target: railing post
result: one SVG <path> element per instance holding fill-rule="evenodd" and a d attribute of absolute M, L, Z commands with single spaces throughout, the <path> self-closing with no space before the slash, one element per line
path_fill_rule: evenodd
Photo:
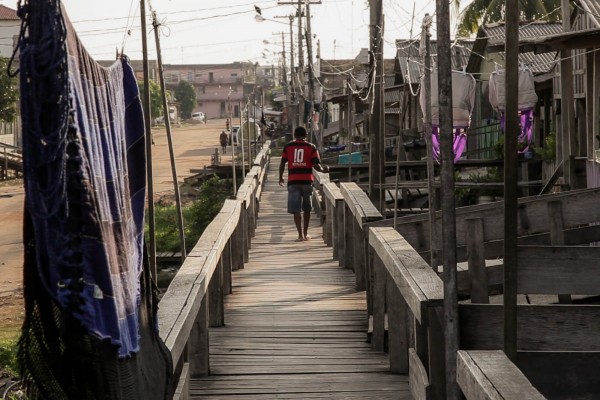
<path fill-rule="evenodd" d="M 208 290 L 209 298 L 209 321 L 210 327 L 219 327 L 224 325 L 224 316 L 223 293 L 223 271 L 222 264 L 220 261 L 217 265 L 209 284 Z"/>
<path fill-rule="evenodd" d="M 384 351 L 385 325 L 386 293 L 386 288 L 387 272 L 384 267 L 380 258 L 377 254 L 374 254 L 372 267 L 373 271 L 373 290 L 371 296 L 372 296 L 373 318 L 373 330 L 371 342 L 372 349 L 380 352 Z"/>
<path fill-rule="evenodd" d="M 367 283 L 366 275 L 368 272 L 365 266 L 366 262 L 366 254 L 365 237 L 362 224 L 358 222 L 354 216 L 350 214 L 353 226 L 353 241 L 351 245 L 353 253 L 353 262 L 356 284 L 356 288 L 359 292 L 367 289 L 366 281 Z"/>
<path fill-rule="evenodd" d="M 332 246 L 333 244 L 332 236 L 334 215 L 333 216 L 334 207 L 331 201 L 324 197 L 325 209 L 325 220 L 323 224 L 323 235 L 324 241 L 327 246 Z"/>
<path fill-rule="evenodd" d="M 243 224 L 244 219 L 243 214 L 244 208 L 244 204 L 242 201 L 241 206 L 240 218 L 234 231 L 232 238 L 232 270 L 238 270 L 244 268 L 244 254 L 245 250 L 243 229 L 244 223 Z"/>
<path fill-rule="evenodd" d="M 343 266 L 354 271 L 354 253 L 353 249 L 354 231 L 354 217 L 348 205 L 344 203 L 344 261 Z"/>
<path fill-rule="evenodd" d="M 343 199 L 335 202 L 335 218 L 332 222 L 333 226 L 333 236 L 334 240 L 333 247 L 333 259 L 339 261 L 339 266 L 345 266 L 345 233 L 344 225 L 345 227 L 344 219 L 345 209 Z"/>
<path fill-rule="evenodd" d="M 233 239 L 231 237 L 227 242 L 221 256 L 221 266 L 223 273 L 223 279 L 222 286 L 223 294 L 232 294 L 232 248 L 231 244 Z"/>
<path fill-rule="evenodd" d="M 205 295 L 202 300 L 198 314 L 191 331 L 187 346 L 187 357 L 190 367 L 190 377 L 198 377 L 207 376 L 210 372 L 209 349 L 209 318 L 208 295 Z"/>
<path fill-rule="evenodd" d="M 394 282 L 390 280 L 389 284 L 386 287 L 386 299 L 388 322 L 388 347 L 390 367 L 390 371 L 394 373 L 408 373 L 408 358 L 409 336 L 407 320 L 407 306 L 405 301 Z M 386 280 L 391 278 L 386 274 Z"/>

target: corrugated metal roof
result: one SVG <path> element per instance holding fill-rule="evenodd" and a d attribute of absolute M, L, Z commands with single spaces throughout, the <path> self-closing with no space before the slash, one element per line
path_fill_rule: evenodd
<path fill-rule="evenodd" d="M 562 32 L 562 23 L 560 22 L 532 21 L 522 21 L 519 30 L 519 39 L 534 38 L 556 34 Z M 480 31 L 483 33 L 483 37 L 478 34 L 477 40 L 483 39 L 487 39 L 489 47 L 499 44 L 503 44 L 505 41 L 505 22 L 500 22 L 498 23 L 488 24 L 480 27 Z"/>
<path fill-rule="evenodd" d="M 593 26 L 589 27 L 600 27 L 600 2 L 597 0 L 578 0 L 572 3 L 586 14 L 588 20 Z"/>
<path fill-rule="evenodd" d="M 0 5 L 0 20 L 20 20 L 20 19 L 17 14 L 16 10 L 11 9 L 3 5 Z"/>
<path fill-rule="evenodd" d="M 397 87 L 392 89 L 388 89 L 384 91 L 384 102 L 387 106 L 388 105 L 395 103 L 399 103 L 402 99 L 403 93 L 399 86 Z"/>
<path fill-rule="evenodd" d="M 505 22 L 500 22 L 480 26 L 472 51 L 473 55 L 469 61 L 467 71 L 473 73 L 479 72 L 479 65 L 484 59 L 488 47 L 493 46 L 503 45 L 505 41 Z M 524 39 L 542 37 L 556 34 L 562 32 L 562 23 L 558 22 L 536 21 L 521 21 L 519 32 L 520 40 Z M 546 73 L 552 70 L 556 62 L 556 53 L 554 52 L 536 54 L 532 52 L 519 53 L 519 61 L 530 67 L 535 74 L 541 74 Z M 505 52 L 498 53 L 502 59 L 505 59 Z"/>
<path fill-rule="evenodd" d="M 401 39 L 396 41 L 397 55 L 398 62 L 401 70 L 403 83 L 407 75 L 410 79 L 409 82 L 413 84 L 418 84 L 420 80 L 422 67 L 422 61 L 419 52 L 420 41 Z M 451 60 L 453 69 L 457 70 L 467 65 L 474 43 L 474 39 L 459 39 L 451 44 L 452 59 Z M 431 40 L 430 50 L 432 57 L 432 63 L 435 63 L 437 59 L 437 41 Z"/>

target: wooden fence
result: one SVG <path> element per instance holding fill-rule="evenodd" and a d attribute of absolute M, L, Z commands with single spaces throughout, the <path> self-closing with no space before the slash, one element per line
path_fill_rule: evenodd
<path fill-rule="evenodd" d="M 490 304 L 490 296 L 501 290 L 503 279 L 503 203 L 499 202 L 459 208 L 456 214 L 458 273 L 458 288 L 461 293 L 459 312 L 459 346 L 456 377 L 449 377 L 444 361 L 443 308 L 444 297 L 441 266 L 430 266 L 429 215 L 421 214 L 399 218 L 395 230 L 393 220 L 383 220 L 361 189 L 353 183 L 334 184 L 324 176 L 319 176 L 319 192 L 316 196 L 322 204 L 324 242 L 332 247 L 340 265 L 355 270 L 358 290 L 367 290 L 372 348 L 379 351 L 388 350 L 391 372 L 408 373 L 414 399 L 446 399 L 446 379 L 456 380 L 467 399 L 533 399 L 549 397 L 589 398 L 600 393 L 600 385 L 589 372 L 600 367 L 600 305 L 578 303 L 600 294 L 600 248 L 590 244 L 600 241 L 600 189 L 588 189 L 519 199 L 518 262 L 518 292 L 523 300 L 518 303 L 518 360 L 511 361 L 503 354 L 503 304 Z M 441 233 L 441 215 L 438 211 L 435 220 Z M 572 295 L 579 295 L 575 302 Z"/>
<path fill-rule="evenodd" d="M 238 191 L 235 199 L 228 199 L 215 219 L 211 222 L 187 257 L 159 303 L 158 317 L 160 334 L 171 354 L 173 362 L 176 386 L 174 399 L 189 399 L 189 378 L 208 375 L 210 366 L 209 353 L 209 327 L 223 326 L 225 322 L 224 305 L 224 297 L 232 291 L 232 271 L 243 268 L 244 262 L 248 260 L 248 253 L 255 230 L 260 197 L 270 159 L 269 141 L 267 142 L 255 159 L 252 167 Z"/>

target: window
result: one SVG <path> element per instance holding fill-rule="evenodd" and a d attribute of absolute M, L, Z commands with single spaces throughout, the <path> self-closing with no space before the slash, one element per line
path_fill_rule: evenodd
<path fill-rule="evenodd" d="M 214 82 L 214 77 L 213 72 L 209 72 L 209 82 L 212 83 Z"/>
<path fill-rule="evenodd" d="M 199 87 L 199 91 L 201 94 L 205 94 L 205 88 L 206 90 L 205 86 L 201 86 Z"/>
<path fill-rule="evenodd" d="M 188 82 L 192 82 L 193 80 L 193 72 L 188 72 L 187 75 L 187 80 Z"/>

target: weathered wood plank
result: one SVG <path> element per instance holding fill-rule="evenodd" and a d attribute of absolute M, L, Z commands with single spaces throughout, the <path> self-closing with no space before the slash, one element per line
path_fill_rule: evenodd
<path fill-rule="evenodd" d="M 600 247 L 578 246 L 518 246 L 518 292 L 526 294 L 560 294 L 564 293 L 575 294 L 599 294 L 600 288 Z"/>
<path fill-rule="evenodd" d="M 415 350 L 411 348 L 409 351 L 409 378 L 411 393 L 415 400 L 431 400 L 431 389 L 427 373 L 423 364 L 419 358 Z"/>
<path fill-rule="evenodd" d="M 371 228 L 369 243 L 382 260 L 383 264 L 417 320 L 421 321 L 426 317 L 427 307 L 438 307 L 443 305 L 443 283 L 439 277 L 408 243 L 392 228 Z"/>
<path fill-rule="evenodd" d="M 178 383 L 174 393 L 173 400 L 188 400 L 190 393 L 190 382 L 189 365 L 188 363 L 184 363 L 180 377 L 179 383 Z"/>
<path fill-rule="evenodd" d="M 528 380 L 525 376 L 508 358 L 502 351 L 467 351 L 459 350 L 457 358 L 457 381 L 467 400 L 498 400 L 502 399 L 509 400 L 519 400 L 523 399 L 540 400 L 545 398 Z"/>
<path fill-rule="evenodd" d="M 518 236 L 549 232 L 547 213 L 547 204 L 551 201 L 560 201 L 563 205 L 563 219 L 565 223 L 564 228 L 568 229 L 590 223 L 600 221 L 600 209 L 597 205 L 600 198 L 600 188 L 594 188 L 522 198 L 518 198 L 519 212 Z M 466 227 L 464 221 L 468 218 L 482 218 L 484 222 L 485 241 L 497 240 L 503 237 L 503 225 L 502 202 L 491 203 L 457 208 L 456 213 L 457 246 L 466 246 Z M 430 250 L 428 241 L 419 241 L 419 233 L 416 229 L 417 223 L 422 225 L 425 237 L 429 236 L 429 227 L 428 216 L 419 214 L 398 218 L 397 229 L 410 244 L 418 251 Z M 377 227 L 390 226 L 394 223 L 392 219 L 375 222 L 369 222 L 368 227 Z M 439 211 L 437 220 L 441 222 L 441 215 Z"/>
<path fill-rule="evenodd" d="M 600 351 L 600 306 L 594 305 L 517 305 L 517 344 L 518 350 L 533 351 Z M 503 348 L 503 335 L 502 330 L 497 328 L 503 324 L 503 306 L 492 304 L 459 304 L 459 316 L 461 339 L 460 348 L 470 350 L 499 350 Z"/>
<path fill-rule="evenodd" d="M 411 399 L 406 377 L 391 374 L 386 354 L 372 351 L 365 339 L 367 334 L 365 293 L 354 290 L 354 276 L 352 271 L 338 267 L 331 256 L 331 249 L 320 241 L 314 225 L 309 229 L 314 240 L 296 243 L 293 222 L 284 209 L 286 192 L 278 187 L 275 179 L 269 175 L 262 195 L 260 217 L 257 221 L 256 234 L 246 267 L 233 272 L 233 293 L 225 298 L 226 326 L 210 329 L 210 377 L 192 381 L 192 397 L 197 398 L 333 398 L 346 399 L 378 398 Z"/>

